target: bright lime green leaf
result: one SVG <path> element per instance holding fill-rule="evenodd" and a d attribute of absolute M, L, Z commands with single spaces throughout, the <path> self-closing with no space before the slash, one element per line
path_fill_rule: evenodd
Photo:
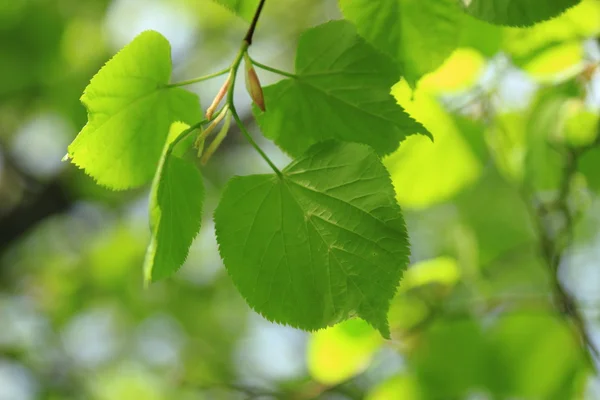
<path fill-rule="evenodd" d="M 520 28 L 504 28 L 503 50 L 509 54 L 516 65 L 523 66 L 530 62 L 545 51 L 562 43 L 583 41 L 589 37 L 600 35 L 600 3 L 595 0 L 585 0 L 577 6 L 568 10 L 557 18 L 537 24 L 532 27 L 524 29 Z M 562 60 L 553 60 L 560 63 Z"/>
<path fill-rule="evenodd" d="M 405 290 L 430 284 L 454 285 L 459 280 L 460 272 L 457 262 L 453 258 L 447 257 L 441 257 L 420 262 L 410 267 L 406 272 L 400 287 Z"/>
<path fill-rule="evenodd" d="M 419 400 L 423 398 L 419 385 L 419 382 L 413 377 L 409 375 L 396 375 L 386 380 L 372 389 L 365 400 L 388 400 L 392 399 L 397 400 Z"/>
<path fill-rule="evenodd" d="M 172 391 L 164 381 L 155 378 L 155 374 L 152 370 L 144 368 L 137 363 L 129 362 L 123 362 L 123 363 L 113 367 L 103 369 L 93 376 L 89 381 L 90 399 L 97 400 L 130 399 L 161 400 L 167 398 L 169 392 Z"/>
<path fill-rule="evenodd" d="M 564 131 L 564 136 L 567 143 L 574 148 L 590 146 L 596 141 L 599 133 L 598 130 L 600 120 L 598 112 L 585 108 L 583 101 L 572 99 L 566 105 L 566 117 Z"/>
<path fill-rule="evenodd" d="M 309 342 L 307 352 L 307 363 L 310 374 L 317 381 L 326 385 L 336 385 L 362 372 L 369 364 L 373 355 L 382 343 L 382 339 L 376 331 L 364 321 L 359 319 L 351 319 L 329 328 L 317 332 L 312 335 Z"/>
<path fill-rule="evenodd" d="M 407 334 L 414 333 L 414 328 L 432 313 L 435 306 L 450 293 L 455 284 L 459 281 L 461 272 L 457 263 L 452 257 L 439 257 L 414 264 L 407 269 L 401 282 L 397 293 L 391 304 L 388 318 L 393 337 L 399 336 L 399 339 L 405 339 Z"/>
<path fill-rule="evenodd" d="M 430 93 L 450 93 L 463 91 L 473 87 L 478 81 L 484 70 L 486 65 L 486 61 L 480 53 L 472 49 L 466 48 L 459 48 L 450 55 L 440 67 L 424 76 L 419 83 L 418 89 L 427 91 Z"/>
<path fill-rule="evenodd" d="M 393 88 L 393 93 L 401 105 L 417 120 L 423 123 L 436 139 L 434 143 L 421 136 L 413 136 L 406 139 L 397 151 L 384 160 L 390 171 L 400 204 L 409 208 L 421 209 L 447 200 L 479 178 L 483 167 L 470 147 L 453 117 L 444 110 L 436 99 L 428 92 L 419 88 L 413 92 L 404 80 Z"/>
<path fill-rule="evenodd" d="M 69 147 L 69 156 L 74 164 L 82 168 L 102 185 L 115 189 L 124 189 L 139 186 L 151 180 L 159 160 L 172 122 L 179 121 L 191 124 L 202 120 L 199 101 L 196 95 L 179 88 L 166 88 L 171 74 L 170 44 L 161 34 L 147 30 L 138 36 L 107 63 L 93 78 L 85 90 L 81 100 L 88 110 L 88 122 Z"/>
<path fill-rule="evenodd" d="M 300 37 L 296 61 L 296 77 L 263 88 L 267 112 L 258 115 L 259 123 L 265 135 L 292 155 L 299 156 L 313 144 L 330 139 L 368 144 L 380 154 L 387 154 L 395 150 L 406 136 L 416 133 L 428 133 L 425 129 L 406 114 L 394 101 L 389 91 L 400 75 L 395 64 L 379 53 L 360 38 L 351 24 L 345 21 L 333 21 L 309 30 Z"/>
<path fill-rule="evenodd" d="M 584 50 L 583 43 L 579 41 L 574 41 L 553 46 L 546 50 L 542 51 L 522 66 L 525 71 L 538 82 L 551 84 L 559 80 L 564 80 L 573 77 L 581 71 L 581 65 L 584 58 Z"/>
<path fill-rule="evenodd" d="M 169 136 L 170 141 L 166 146 L 152 186 L 150 205 L 150 216 L 152 231 L 152 238 L 147 252 L 144 269 L 147 281 L 154 281 L 167 277 L 177 270 L 185 261 L 190 247 L 200 228 L 202 217 L 202 212 L 204 197 L 204 189 L 202 175 L 196 166 L 191 162 L 180 157 L 174 149 L 175 139 L 188 128 L 186 124 L 176 123 L 172 126 Z"/>
<path fill-rule="evenodd" d="M 372 149 L 364 145 L 335 143 L 330 141 L 316 145 L 286 168 L 281 178 L 276 175 L 259 175 L 234 178 L 227 186 L 215 214 L 216 232 L 225 266 L 237 287 L 250 306 L 270 320 L 309 330 L 324 328 L 357 314 L 389 338 L 387 311 L 403 271 L 408 263 L 408 242 L 402 213 L 396 202 L 388 172 Z"/>
<path fill-rule="evenodd" d="M 481 19 L 495 24 L 513 26 L 525 26 L 532 25 L 541 21 L 548 20 L 561 14 L 569 8 L 579 4 L 581 0 L 549 0 L 545 1 L 535 0 L 466 0 L 466 11 L 470 14 Z"/>
<path fill-rule="evenodd" d="M 230 10 L 234 13 L 247 21 L 251 21 L 252 18 L 256 10 L 260 0 L 213 0 Z"/>
<path fill-rule="evenodd" d="M 360 35 L 380 50 L 397 60 L 401 64 L 405 78 L 413 86 L 420 77 L 441 65 L 457 46 L 460 39 L 463 16 L 455 0 L 339 0 L 342 12 L 346 18 L 355 24 Z"/>

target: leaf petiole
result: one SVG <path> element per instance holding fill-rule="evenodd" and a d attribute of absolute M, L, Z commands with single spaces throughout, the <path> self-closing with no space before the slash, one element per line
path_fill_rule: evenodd
<path fill-rule="evenodd" d="M 294 74 L 277 69 L 261 63 L 257 61 L 250 57 L 250 59 L 253 65 L 264 70 L 283 76 L 291 78 L 295 78 L 298 77 Z"/>
<path fill-rule="evenodd" d="M 231 85 L 230 85 L 227 97 L 227 104 L 236 123 L 247 140 L 267 163 L 276 174 L 281 178 L 283 177 L 281 172 L 259 146 L 254 140 L 244 125 L 236 110 L 234 103 L 235 79 L 232 79 Z M 249 46 L 248 41 L 244 40 L 237 56 L 231 66 L 231 72 L 232 76 L 236 76 L 241 62 Z"/>
<path fill-rule="evenodd" d="M 179 143 L 186 138 L 192 133 L 196 130 L 200 128 L 205 123 L 209 122 L 209 120 L 205 119 L 201 121 L 196 123 L 180 133 L 169 145 L 169 149 L 167 151 L 169 152 Z"/>
<path fill-rule="evenodd" d="M 188 85 L 204 81 L 223 75 L 230 71 L 230 67 L 228 67 L 224 69 L 211 74 L 206 75 L 191 79 L 183 81 L 168 84 L 165 87 L 169 88 L 185 86 Z"/>

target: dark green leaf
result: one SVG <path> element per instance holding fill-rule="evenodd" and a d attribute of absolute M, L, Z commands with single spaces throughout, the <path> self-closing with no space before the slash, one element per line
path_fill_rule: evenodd
<path fill-rule="evenodd" d="M 471 0 L 466 10 L 469 14 L 486 21 L 496 24 L 514 26 L 528 26 L 558 16 L 569 8 L 579 4 L 582 0 Z"/>
<path fill-rule="evenodd" d="M 234 178 L 228 185 L 215 214 L 216 231 L 221 253 L 230 276 L 250 306 L 270 320 L 309 330 L 323 328 L 357 314 L 381 332 L 383 336 L 389 337 L 387 312 L 402 273 L 408 262 L 408 241 L 402 214 L 397 204 L 388 172 L 372 149 L 364 145 L 327 142 L 315 146 L 285 169 L 281 178 L 276 175 L 259 175 Z"/>
<path fill-rule="evenodd" d="M 152 230 L 152 239 L 147 252 L 144 269 L 147 281 L 154 281 L 167 277 L 173 273 L 184 263 L 191 245 L 201 226 L 204 195 L 204 189 L 202 176 L 195 164 L 180 157 L 174 149 L 174 140 L 188 128 L 185 124 L 176 123 L 171 127 L 170 142 L 166 146 L 153 183 L 150 202 L 150 219 Z"/>

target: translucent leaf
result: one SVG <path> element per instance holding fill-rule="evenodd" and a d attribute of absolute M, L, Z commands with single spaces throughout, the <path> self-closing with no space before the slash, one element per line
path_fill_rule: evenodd
<path fill-rule="evenodd" d="M 281 178 L 276 175 L 258 175 L 233 178 L 227 186 L 215 214 L 216 231 L 222 257 L 230 276 L 249 305 L 268 319 L 307 330 L 324 328 L 357 314 L 389 338 L 387 311 L 403 271 L 408 263 L 408 241 L 402 214 L 396 202 L 388 172 L 372 149 L 364 145 L 327 142 L 315 146 L 285 169 Z"/>
<path fill-rule="evenodd" d="M 545 51 L 561 43 L 582 41 L 591 36 L 597 36 L 600 32 L 600 3 L 594 0 L 586 0 L 558 17 L 535 25 L 529 28 L 504 28 L 504 38 L 503 49 L 510 55 L 513 62 L 519 66 L 523 66 Z"/>
<path fill-rule="evenodd" d="M 314 333 L 310 339 L 307 352 L 307 363 L 310 374 L 317 381 L 326 385 L 336 385 L 358 374 L 368 367 L 373 355 L 378 349 L 382 341 L 377 332 L 364 321 L 359 319 L 353 319 Z"/>
<path fill-rule="evenodd" d="M 152 187 L 150 203 L 150 219 L 152 230 L 152 238 L 147 252 L 144 269 L 147 281 L 154 281 L 167 277 L 177 270 L 185 261 L 190 247 L 201 226 L 204 195 L 204 189 L 202 176 L 195 164 L 180 157 L 174 149 L 174 140 L 189 127 L 185 124 L 174 123 L 169 136 L 170 141 L 165 147 Z"/>
<path fill-rule="evenodd" d="M 393 335 L 397 332 L 402 339 L 421 322 L 430 315 L 436 305 L 448 295 L 455 284 L 459 281 L 461 272 L 457 263 L 452 257 L 439 257 L 438 258 L 422 261 L 410 266 L 405 273 L 400 285 L 398 292 L 392 302 L 388 315 L 390 327 Z"/>
<path fill-rule="evenodd" d="M 479 178 L 482 168 L 481 162 L 474 153 L 453 117 L 443 110 L 441 106 L 431 94 L 418 88 L 414 93 L 405 81 L 402 81 L 393 88 L 393 93 L 401 105 L 417 120 L 423 123 L 436 139 L 433 143 L 420 135 L 407 138 L 396 152 L 385 159 L 385 163 L 391 174 L 400 204 L 409 208 L 421 209 L 447 200 Z"/>
<path fill-rule="evenodd" d="M 172 122 L 181 121 L 190 124 L 198 122 L 202 119 L 199 101 L 196 95 L 179 88 L 167 88 L 171 73 L 170 47 L 168 41 L 156 31 L 145 31 L 138 36 L 107 63 L 93 78 L 85 90 L 81 100 L 88 110 L 88 122 L 69 147 L 69 156 L 74 164 L 82 168 L 102 185 L 115 189 L 123 189 L 140 186 L 151 180 L 161 155 Z"/>
<path fill-rule="evenodd" d="M 564 138 L 569 145 L 576 148 L 590 146 L 596 141 L 599 133 L 598 128 L 600 120 L 599 115 L 595 110 L 593 111 L 585 107 L 582 101 L 578 100 L 572 100 L 567 103 L 566 117 L 564 131 Z"/>
<path fill-rule="evenodd" d="M 583 44 L 576 40 L 575 42 L 563 43 L 553 46 L 537 55 L 523 65 L 523 69 L 538 82 L 547 83 L 553 83 L 560 79 L 563 80 L 572 77 L 580 72 L 584 54 Z"/>
<path fill-rule="evenodd" d="M 212 0 L 220 4 L 235 14 L 249 22 L 251 21 L 260 0 Z"/>
<path fill-rule="evenodd" d="M 404 138 L 415 133 L 427 133 L 426 129 L 407 115 L 394 101 L 389 91 L 401 73 L 392 61 L 380 54 L 357 35 L 353 26 L 345 21 L 333 21 L 309 30 L 301 36 L 296 57 L 296 77 L 263 88 L 267 112 L 258 115 L 259 123 L 265 135 L 270 138 L 291 155 L 299 156 L 313 144 L 330 139 L 368 144 L 380 154 L 387 154 L 395 150 Z"/>
<path fill-rule="evenodd" d="M 397 60 L 403 68 L 403 74 L 412 87 L 421 76 L 437 68 L 451 53 L 457 46 L 460 40 L 462 17 L 461 12 L 454 0 L 339 0 L 342 12 L 346 18 L 355 24 L 360 35 L 364 37 L 377 48 Z"/>
<path fill-rule="evenodd" d="M 472 87 L 477 83 L 486 66 L 486 62 L 482 54 L 470 48 L 459 48 L 452 53 L 439 68 L 424 76 L 419 83 L 418 89 L 427 91 L 430 93 L 447 93 L 463 91 Z"/>
<path fill-rule="evenodd" d="M 260 0 L 212 0 L 228 9 L 240 17 L 244 19 L 249 22 L 251 21 L 256 10 Z"/>
<path fill-rule="evenodd" d="M 558 16 L 569 8 L 579 4 L 581 0 L 549 0 L 545 1 L 535 0 L 470 0 L 465 2 L 467 5 L 466 10 L 469 14 L 486 21 L 496 24 L 514 26 L 526 26 Z"/>
<path fill-rule="evenodd" d="M 387 400 L 391 399 L 398 400 L 418 400 L 423 399 L 419 384 L 414 377 L 407 375 L 396 375 L 386 380 L 372 389 L 366 398 L 366 400 Z"/>
<path fill-rule="evenodd" d="M 424 261 L 417 263 L 409 268 L 405 274 L 400 287 L 405 290 L 434 283 L 453 286 L 460 278 L 460 271 L 455 259 L 448 257 L 440 257 L 433 259 Z"/>

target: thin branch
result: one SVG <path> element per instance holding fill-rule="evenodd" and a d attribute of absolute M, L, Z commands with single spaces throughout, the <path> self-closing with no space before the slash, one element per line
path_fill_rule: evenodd
<path fill-rule="evenodd" d="M 250 46 L 252 43 L 253 38 L 256 27 L 266 0 L 260 0 L 256 11 L 254 15 L 249 28 L 245 37 L 244 36 L 244 41 Z"/>
<path fill-rule="evenodd" d="M 252 58 L 250 58 L 251 61 L 253 65 L 267 71 L 283 76 L 290 78 L 295 78 L 298 77 L 294 74 L 277 69 L 261 63 Z"/>
<path fill-rule="evenodd" d="M 230 70 L 229 66 L 228 68 L 206 75 L 191 79 L 173 83 L 171 83 L 165 86 L 165 87 L 169 88 L 185 86 L 188 85 L 204 81 L 223 75 L 230 71 Z"/>

